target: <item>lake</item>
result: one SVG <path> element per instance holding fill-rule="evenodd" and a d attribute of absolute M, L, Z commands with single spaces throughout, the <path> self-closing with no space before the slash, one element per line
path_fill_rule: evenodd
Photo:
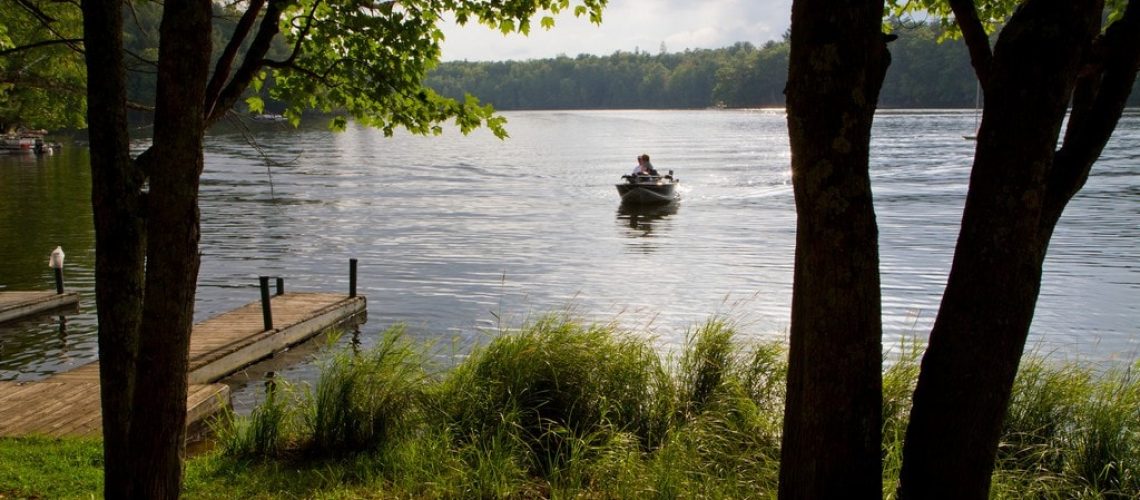
<path fill-rule="evenodd" d="M 789 320 L 795 221 L 784 110 L 703 110 L 699 111 L 580 111 L 506 112 L 511 138 L 502 142 L 483 130 L 466 137 L 451 129 L 440 137 L 384 136 L 381 132 L 351 125 L 345 133 L 329 133 L 319 123 L 299 129 L 256 123 L 246 132 L 219 129 L 208 135 L 201 193 L 203 255 L 196 308 L 197 321 L 258 299 L 258 275 L 285 276 L 287 290 L 348 291 L 348 259 L 359 258 L 359 289 L 368 299 L 369 316 L 358 337 L 366 346 L 391 324 L 404 323 L 412 337 L 438 343 L 459 354 L 499 329 L 548 312 L 567 312 L 589 321 L 612 322 L 653 339 L 665 350 L 683 344 L 687 330 L 713 317 L 732 320 L 745 338 L 785 339 Z M 1028 348 L 1054 356 L 1110 365 L 1135 362 L 1140 351 L 1140 112 L 1126 114 L 1083 191 L 1066 211 L 1050 247 Z M 933 322 L 951 261 L 975 144 L 961 137 L 974 129 L 973 110 L 933 111 L 881 111 L 876 118 L 872 148 L 873 186 L 880 233 L 885 348 L 896 346 L 901 338 L 925 337 Z M 67 252 L 66 282 L 83 296 L 80 312 L 65 318 L 47 317 L 0 327 L 0 380 L 35 380 L 96 358 L 89 168 L 86 149 L 70 145 L 51 157 L 0 156 L 0 290 L 52 289 L 48 255 L 57 244 Z M 647 152 L 659 170 L 673 170 L 682 183 L 680 203 L 660 210 L 636 211 L 621 208 L 614 185 Z M 301 379 L 313 377 L 313 367 L 302 354 L 274 368 Z"/>

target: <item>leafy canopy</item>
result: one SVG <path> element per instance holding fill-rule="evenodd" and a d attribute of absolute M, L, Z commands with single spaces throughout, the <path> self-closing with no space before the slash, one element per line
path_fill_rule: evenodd
<path fill-rule="evenodd" d="M 0 12 L 0 133 L 14 127 L 42 128 L 85 127 L 85 89 L 86 73 L 82 58 L 74 49 L 80 45 L 82 23 L 77 8 L 65 2 L 45 2 L 38 4 L 27 2 L 4 2 Z"/>
<path fill-rule="evenodd" d="M 493 109 L 469 95 L 460 101 L 444 97 L 422 84 L 428 71 L 438 64 L 444 35 L 439 26 L 447 12 L 463 25 L 472 20 L 505 33 L 529 33 L 533 16 L 542 11 L 541 26 L 548 29 L 555 24 L 552 15 L 572 7 L 569 0 L 494 0 L 490 1 L 410 0 L 379 2 L 364 0 L 299 0 L 285 3 L 278 26 L 292 52 L 285 60 L 267 60 L 265 66 L 253 83 L 254 89 L 262 89 L 262 83 L 273 78 L 267 96 L 287 103 L 284 115 L 295 125 L 306 108 L 333 113 L 332 128 L 343 129 L 349 118 L 366 125 L 380 128 L 389 136 L 397 126 L 419 134 L 440 134 L 440 122 L 453 119 L 464 134 L 483 124 L 499 137 L 505 137 L 504 119 L 493 115 Z M 599 23 L 606 0 L 583 0 L 573 7 L 576 16 L 588 16 L 591 22 Z M 253 96 L 246 101 L 255 112 L 262 106 L 261 96 Z"/>
<path fill-rule="evenodd" d="M 219 96 L 217 111 L 225 112 L 243 97 L 251 111 L 263 112 L 266 97 L 284 102 L 285 114 L 295 126 L 306 109 L 333 114 L 331 127 L 343 130 L 349 118 L 391 134 L 398 126 L 420 134 L 440 134 L 440 123 L 453 119 L 464 134 L 483 124 L 499 137 L 506 137 L 503 118 L 495 116 L 491 107 L 470 96 L 457 100 L 440 96 L 422 83 L 428 71 L 438 65 L 444 35 L 440 27 L 447 15 L 460 24 L 475 22 L 502 32 L 528 34 L 536 17 L 544 30 L 554 27 L 554 15 L 566 11 L 599 24 L 607 0 L 379 0 L 250 0 L 215 5 L 214 60 L 225 59 L 224 52 L 231 51 L 229 66 L 215 70 Z M 82 18 L 77 3 L 48 0 L 8 1 L 0 12 L 0 124 L 17 123 L 38 127 L 85 126 L 85 74 L 82 55 Z M 157 52 L 158 4 L 147 0 L 128 1 L 125 17 L 125 38 L 133 99 L 142 108 L 153 98 L 153 76 Z M 245 15 L 252 21 L 250 28 L 235 30 L 233 21 Z"/>
<path fill-rule="evenodd" d="M 920 18 L 928 17 L 938 21 L 943 29 L 943 38 L 958 38 L 961 33 L 949 0 L 886 0 L 885 13 L 887 17 L 904 18 Z M 991 34 L 999 30 L 1003 24 L 1025 0 L 976 0 L 972 2 L 977 12 L 978 18 L 987 34 Z M 1122 16 L 1129 0 L 1105 0 L 1105 8 L 1108 15 L 1106 26 Z M 889 30 L 890 26 L 886 24 L 885 29 Z"/>

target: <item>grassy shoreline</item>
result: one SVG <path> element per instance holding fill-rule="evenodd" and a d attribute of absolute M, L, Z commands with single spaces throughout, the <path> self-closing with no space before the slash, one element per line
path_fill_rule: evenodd
<path fill-rule="evenodd" d="M 647 341 L 608 325 L 590 325 L 552 314 L 502 334 L 444 373 L 432 369 L 426 348 L 410 344 L 399 326 L 387 331 L 379 345 L 360 353 L 345 350 L 325 353 L 318 382 L 312 387 L 279 383 L 249 417 L 228 416 L 217 424 L 218 447 L 186 461 L 186 498 L 593 497 L 776 497 L 786 354 L 781 343 L 740 343 L 731 324 L 714 320 L 692 330 L 681 353 L 664 358 Z M 1019 373 L 994 475 L 992 498 L 1129 498 L 1140 489 L 1140 386 L 1133 368 L 1099 373 L 1075 363 L 1055 364 L 1042 357 L 1026 356 Z M 102 458 L 99 440 L 0 439 L 0 498 L 86 498 L 100 495 Z M 922 346 L 907 343 L 884 371 L 884 497 L 892 497 L 900 465 L 903 434 Z"/>

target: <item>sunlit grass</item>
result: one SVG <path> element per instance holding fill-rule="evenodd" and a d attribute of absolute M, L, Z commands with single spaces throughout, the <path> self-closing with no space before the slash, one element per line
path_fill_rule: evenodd
<path fill-rule="evenodd" d="M 187 461 L 185 496 L 189 498 L 567 498 L 764 498 L 776 496 L 787 353 L 779 342 L 742 342 L 733 324 L 714 319 L 691 330 L 676 355 L 660 355 L 650 340 L 608 325 L 585 324 L 564 316 L 543 316 L 516 329 L 502 331 L 450 369 L 436 373 L 423 348 L 412 345 L 399 327 L 389 330 L 377 346 L 360 352 L 333 349 L 324 355 L 320 377 L 313 388 L 277 382 L 250 416 L 228 415 L 217 423 L 218 445 L 213 452 Z M 1140 488 L 1140 386 L 1132 369 L 1099 374 L 1076 364 L 1055 364 L 1036 356 L 1026 356 L 1017 379 L 993 477 L 992 498 L 1132 498 Z M 99 493 L 101 465 L 97 442 L 2 439 L 0 449 L 0 496 L 85 498 Z M 911 399 L 923 346 L 909 339 L 888 354 L 883 377 L 884 497 L 894 497 Z M 64 481 L 73 470 L 79 480 Z"/>
<path fill-rule="evenodd" d="M 101 497 L 103 465 L 101 441 L 94 439 L 59 439 L 39 437 L 24 438 L 0 438 L 0 498 L 82 498 Z"/>

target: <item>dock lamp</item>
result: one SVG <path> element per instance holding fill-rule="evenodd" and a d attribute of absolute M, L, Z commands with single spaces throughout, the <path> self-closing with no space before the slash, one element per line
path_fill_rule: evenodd
<path fill-rule="evenodd" d="M 54 271 L 57 294 L 64 294 L 64 289 L 62 271 L 65 256 L 64 252 L 60 246 L 57 246 L 51 253 L 49 261 L 49 265 Z"/>

